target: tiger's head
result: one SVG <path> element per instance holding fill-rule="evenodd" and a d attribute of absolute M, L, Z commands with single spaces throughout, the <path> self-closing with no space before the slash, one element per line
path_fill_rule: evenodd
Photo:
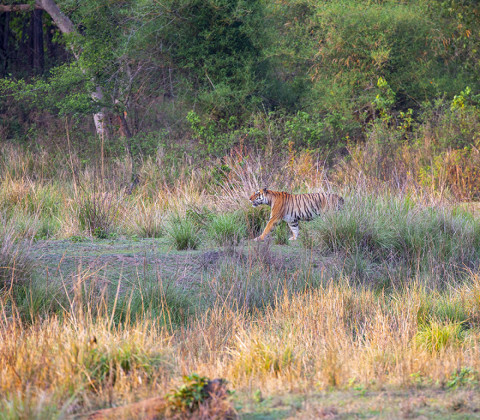
<path fill-rule="evenodd" d="M 268 200 L 266 196 L 268 192 L 267 188 L 264 188 L 260 190 L 255 192 L 249 199 L 251 202 L 253 207 L 257 207 L 259 205 L 264 204 L 268 204 Z"/>

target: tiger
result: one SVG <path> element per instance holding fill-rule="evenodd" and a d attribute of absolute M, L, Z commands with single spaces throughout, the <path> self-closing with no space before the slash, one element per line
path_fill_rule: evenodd
<path fill-rule="evenodd" d="M 344 199 L 340 196 L 336 194 L 318 193 L 296 194 L 292 194 L 285 192 L 268 190 L 266 187 L 251 195 L 249 199 L 253 206 L 256 207 L 263 204 L 271 206 L 271 213 L 270 218 L 262 234 L 253 240 L 264 240 L 276 224 L 282 220 L 286 221 L 293 235 L 288 240 L 296 240 L 299 233 L 299 220 L 303 220 L 308 221 L 319 215 L 321 211 L 327 208 L 334 208 L 338 209 L 342 207 L 344 203 Z"/>

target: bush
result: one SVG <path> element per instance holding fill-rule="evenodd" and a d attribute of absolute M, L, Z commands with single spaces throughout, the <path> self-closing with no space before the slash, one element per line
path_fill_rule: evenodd
<path fill-rule="evenodd" d="M 245 237 L 247 229 L 245 222 L 238 213 L 226 213 L 215 216 L 208 226 L 207 231 L 210 238 L 219 246 L 229 246 L 237 245 L 242 238 Z"/>
<path fill-rule="evenodd" d="M 187 376 L 183 376 L 183 385 L 182 385 L 167 395 L 169 402 L 169 409 L 181 418 L 190 418 L 191 414 L 186 416 L 185 413 L 193 413 L 197 411 L 202 412 L 192 417 L 199 418 L 226 418 L 224 419 L 236 418 L 235 411 L 230 403 L 226 400 L 232 392 L 227 390 L 226 381 L 222 379 L 218 379 L 210 380 L 195 373 Z"/>
<path fill-rule="evenodd" d="M 191 220 L 187 218 L 182 218 L 177 215 L 171 218 L 169 225 L 166 231 L 170 242 L 177 250 L 197 249 L 201 242 L 199 227 Z"/>

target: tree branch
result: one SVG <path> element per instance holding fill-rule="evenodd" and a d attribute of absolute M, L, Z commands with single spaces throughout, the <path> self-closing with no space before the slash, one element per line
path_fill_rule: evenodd
<path fill-rule="evenodd" d="M 36 0 L 35 5 L 38 6 L 47 12 L 52 18 L 62 33 L 69 33 L 76 32 L 75 27 L 70 19 L 64 14 L 61 12 L 54 0 Z"/>
<path fill-rule="evenodd" d="M 22 4 L 0 5 L 0 12 L 7 12 L 30 11 L 34 9 L 42 9 L 46 11 L 52 18 L 62 33 L 71 33 L 76 31 L 76 30 L 71 20 L 64 14 L 60 10 L 54 0 L 36 0 L 34 5 L 32 4 Z"/>
<path fill-rule="evenodd" d="M 0 12 L 13 12 L 26 11 L 30 11 L 34 9 L 41 9 L 42 7 L 37 4 L 33 5 L 31 4 L 13 4 L 9 5 L 0 5 Z"/>

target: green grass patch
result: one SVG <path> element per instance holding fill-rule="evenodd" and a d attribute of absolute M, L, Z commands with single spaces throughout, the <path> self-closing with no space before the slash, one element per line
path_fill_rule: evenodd
<path fill-rule="evenodd" d="M 452 322 L 443 323 L 436 321 L 432 321 L 426 325 L 420 326 L 420 327 L 415 337 L 416 344 L 421 347 L 429 351 L 436 352 L 451 346 L 459 345 L 463 342 L 464 336 L 461 323 L 450 323 Z"/>
<path fill-rule="evenodd" d="M 201 236 L 200 227 L 188 218 L 182 218 L 177 215 L 171 216 L 171 218 L 166 231 L 169 242 L 176 250 L 193 250 L 198 248 L 201 243 Z"/>
<path fill-rule="evenodd" d="M 247 227 L 245 221 L 239 213 L 226 213 L 215 215 L 208 224 L 207 233 L 210 239 L 218 246 L 233 246 L 238 244 L 240 240 L 244 238 L 247 231 Z"/>

